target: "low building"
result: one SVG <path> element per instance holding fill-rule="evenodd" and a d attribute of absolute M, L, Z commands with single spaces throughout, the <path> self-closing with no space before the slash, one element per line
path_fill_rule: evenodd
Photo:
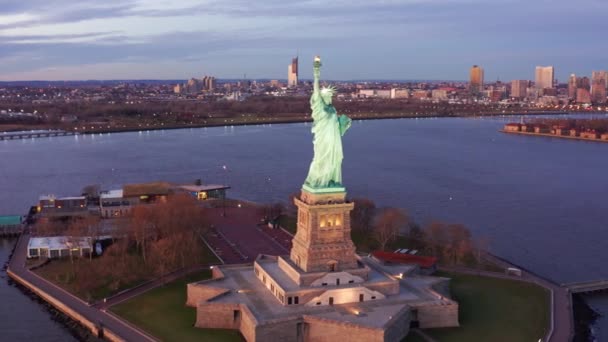
<path fill-rule="evenodd" d="M 54 237 L 31 237 L 28 242 L 27 255 L 28 258 L 36 258 L 40 257 L 47 258 L 59 258 L 73 256 L 89 256 L 92 251 L 92 239 L 89 237 L 78 237 L 56 236 Z"/>
<path fill-rule="evenodd" d="M 44 195 L 39 197 L 39 202 L 37 207 L 38 215 L 41 217 L 79 217 L 88 216 L 90 213 L 87 206 L 87 201 L 85 196 L 63 197 L 57 197 L 53 195 Z"/>
<path fill-rule="evenodd" d="M 391 90 L 373 89 L 360 89 L 358 95 L 358 97 L 363 98 L 391 98 Z"/>
<path fill-rule="evenodd" d="M 534 132 L 537 133 L 546 134 L 550 133 L 550 129 L 548 126 L 544 125 L 535 125 L 534 128 Z"/>
<path fill-rule="evenodd" d="M 222 199 L 226 199 L 226 190 L 231 188 L 229 186 L 223 185 L 217 185 L 211 184 L 207 185 L 181 185 L 176 188 L 193 196 L 199 200 Z"/>
<path fill-rule="evenodd" d="M 431 94 L 433 100 L 442 101 L 447 101 L 448 99 L 448 94 L 446 90 L 442 89 L 434 89 Z"/>
<path fill-rule="evenodd" d="M 407 89 L 402 89 L 393 88 L 391 91 L 390 95 L 391 99 L 401 99 L 399 98 L 405 99 L 409 98 L 409 90 Z"/>
<path fill-rule="evenodd" d="M 569 132 L 569 136 L 574 137 L 578 136 L 579 135 L 577 130 L 575 129 L 570 129 Z"/>
<path fill-rule="evenodd" d="M 151 183 L 130 184 L 123 186 L 123 198 L 128 199 L 132 205 L 141 204 L 146 204 L 160 202 L 166 202 L 167 198 L 171 192 L 173 187 L 170 183 L 164 182 L 149 182 Z"/>
<path fill-rule="evenodd" d="M 521 127 L 521 131 L 524 132 L 532 132 L 533 130 L 533 126 L 525 124 L 522 124 Z"/>
<path fill-rule="evenodd" d="M 429 97 L 429 92 L 426 90 L 415 90 L 412 94 L 412 96 L 413 98 L 422 100 L 430 98 Z"/>
<path fill-rule="evenodd" d="M 517 123 L 509 123 L 505 125 L 504 126 L 503 130 L 509 132 L 517 132 L 521 130 L 521 125 Z"/>
<path fill-rule="evenodd" d="M 119 217 L 129 214 L 133 207 L 132 201 L 139 203 L 139 199 L 134 200 L 133 198 L 123 198 L 123 189 L 116 189 L 118 190 L 103 191 L 100 195 L 100 213 L 103 218 L 108 218 Z"/>
<path fill-rule="evenodd" d="M 434 257 L 426 256 L 414 255 L 406 253 L 397 253 L 382 251 L 376 251 L 372 253 L 372 257 L 386 265 L 397 264 L 413 265 L 417 266 L 422 274 L 431 274 L 436 271 L 437 267 L 438 258 Z"/>
<path fill-rule="evenodd" d="M 601 140 L 608 140 L 608 133 L 603 133 L 605 134 L 601 134 L 600 137 Z"/>
<path fill-rule="evenodd" d="M 561 136 L 565 136 L 569 135 L 569 131 L 568 128 L 564 127 L 555 127 L 554 130 L 554 134 L 557 135 Z"/>
<path fill-rule="evenodd" d="M 590 131 L 581 132 L 580 135 L 581 138 L 590 139 L 597 139 L 598 137 L 598 136 L 597 132 L 593 130 L 588 130 Z"/>

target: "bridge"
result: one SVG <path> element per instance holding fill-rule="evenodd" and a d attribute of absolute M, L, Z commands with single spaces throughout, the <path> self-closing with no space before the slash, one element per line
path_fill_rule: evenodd
<path fill-rule="evenodd" d="M 572 283 L 562 284 L 562 286 L 568 288 L 571 293 L 582 293 L 600 291 L 608 290 L 608 280 L 595 280 L 593 281 L 580 282 Z"/>
<path fill-rule="evenodd" d="M 26 139 L 33 138 L 43 137 L 64 136 L 76 135 L 78 133 L 68 131 L 58 130 L 35 130 L 31 131 L 6 132 L 0 132 L 0 140 Z"/>

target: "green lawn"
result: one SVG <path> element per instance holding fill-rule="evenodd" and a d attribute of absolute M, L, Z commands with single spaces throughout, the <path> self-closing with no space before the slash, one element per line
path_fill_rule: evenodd
<path fill-rule="evenodd" d="M 278 219 L 278 223 L 281 227 L 295 235 L 297 228 L 297 218 L 292 216 L 287 215 L 283 214 L 285 215 L 280 215 Z"/>
<path fill-rule="evenodd" d="M 406 337 L 402 342 L 426 342 L 426 339 L 421 336 L 418 334 L 410 330 L 409 334 Z"/>
<path fill-rule="evenodd" d="M 163 341 L 177 341 L 181 342 L 196 341 L 243 341 L 238 331 L 214 329 L 201 329 L 193 327 L 195 321 L 196 309 L 185 306 L 186 298 L 186 284 L 195 281 L 210 278 L 210 271 L 206 270 L 187 276 L 145 293 L 135 298 L 112 307 L 111 311 L 124 318 Z"/>
<path fill-rule="evenodd" d="M 543 288 L 526 282 L 493 278 L 438 272 L 437 275 L 444 276 L 452 278 L 451 289 L 454 299 L 458 301 L 461 327 L 445 329 L 429 329 L 424 331 L 440 342 L 463 341 L 491 341 L 495 342 L 506 341 L 537 341 L 545 336 L 549 326 L 550 314 L 550 303 L 549 292 Z"/>

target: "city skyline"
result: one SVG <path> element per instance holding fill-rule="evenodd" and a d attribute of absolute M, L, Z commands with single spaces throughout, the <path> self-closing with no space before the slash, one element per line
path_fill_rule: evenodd
<path fill-rule="evenodd" d="M 244 5 L 243 1 L 182 1 L 176 4 L 168 1 L 107 1 L 102 4 L 89 0 L 76 3 L 60 0 L 4 3 L 0 19 L 0 80 L 163 79 L 187 79 L 192 75 L 213 74 L 220 78 L 239 78 L 245 73 L 251 78 L 284 78 L 284 66 L 295 50 L 299 50 L 303 65 L 302 79 L 310 78 L 306 62 L 319 53 L 332 68 L 325 77 L 332 80 L 386 79 L 467 80 L 467 69 L 474 64 L 484 66 L 486 80 L 533 79 L 535 65 L 554 65 L 558 81 L 564 82 L 571 73 L 590 76 L 592 70 L 606 70 L 602 57 L 608 49 L 597 42 L 603 29 L 608 27 L 602 16 L 608 9 L 608 4 L 591 0 L 575 3 L 557 1 L 550 4 L 508 0 L 490 4 L 477 0 L 423 2 L 415 0 L 375 3 L 342 1 L 332 2 L 310 1 L 285 4 L 273 0 Z M 588 25 L 572 28 L 554 24 L 567 19 L 585 21 Z M 508 30 L 503 27 L 511 22 L 519 23 Z"/>

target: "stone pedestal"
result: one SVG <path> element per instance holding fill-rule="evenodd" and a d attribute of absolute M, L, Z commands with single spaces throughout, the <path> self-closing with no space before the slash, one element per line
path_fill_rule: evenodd
<path fill-rule="evenodd" d="M 354 208 L 354 204 L 346 201 L 346 192 L 341 189 L 335 192 L 314 192 L 304 187 L 299 198 L 294 199 L 295 204 L 298 208 L 297 231 L 292 242 L 293 246 L 290 255 L 292 262 L 305 272 L 335 272 L 358 268 L 355 252 L 355 247 L 351 239 L 350 216 L 350 211 Z"/>

